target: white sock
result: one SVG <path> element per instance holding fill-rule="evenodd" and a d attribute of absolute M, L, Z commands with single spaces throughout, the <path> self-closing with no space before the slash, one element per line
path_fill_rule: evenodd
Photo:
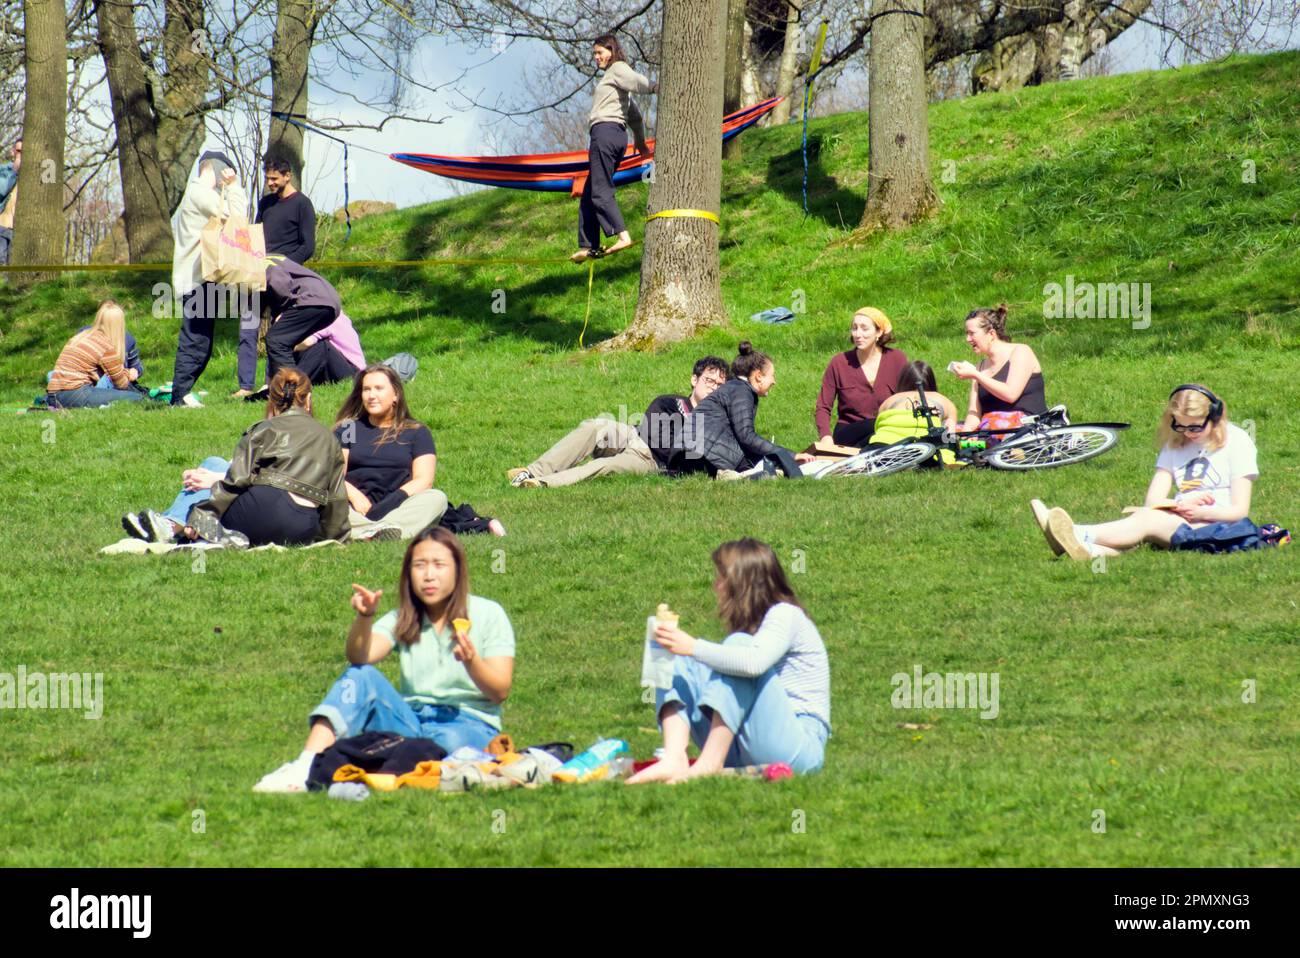
<path fill-rule="evenodd" d="M 1074 531 L 1077 538 L 1081 544 L 1090 545 L 1094 544 L 1093 533 L 1095 526 L 1091 525 L 1074 524 Z"/>

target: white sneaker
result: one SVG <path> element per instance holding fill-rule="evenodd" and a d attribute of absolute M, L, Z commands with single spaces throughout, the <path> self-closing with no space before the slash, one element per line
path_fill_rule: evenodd
<path fill-rule="evenodd" d="M 289 761 L 276 770 L 264 776 L 258 783 L 254 785 L 252 791 L 260 793 L 301 793 L 306 792 L 307 777 L 310 769 L 305 769 L 296 761 Z"/>
<path fill-rule="evenodd" d="M 181 405 L 191 408 L 204 408 L 204 404 L 197 399 L 193 393 L 188 393 L 181 401 Z"/>

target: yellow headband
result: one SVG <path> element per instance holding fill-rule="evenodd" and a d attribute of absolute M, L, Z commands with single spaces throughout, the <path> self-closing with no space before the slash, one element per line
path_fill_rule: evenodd
<path fill-rule="evenodd" d="M 865 306 L 854 312 L 854 318 L 865 317 L 871 320 L 881 335 L 892 334 L 892 324 L 888 317 L 880 310 L 874 307 L 869 306 Z"/>

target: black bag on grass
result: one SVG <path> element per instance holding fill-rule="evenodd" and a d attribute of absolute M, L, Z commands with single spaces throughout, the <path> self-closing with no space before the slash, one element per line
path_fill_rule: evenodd
<path fill-rule="evenodd" d="M 327 790 L 333 782 L 334 773 L 344 765 L 354 765 L 369 773 L 377 773 L 401 775 L 413 771 L 421 761 L 439 761 L 446 757 L 446 751 L 430 738 L 408 738 L 394 732 L 368 732 L 361 735 L 338 740 L 313 760 L 307 783 L 309 791 Z"/>

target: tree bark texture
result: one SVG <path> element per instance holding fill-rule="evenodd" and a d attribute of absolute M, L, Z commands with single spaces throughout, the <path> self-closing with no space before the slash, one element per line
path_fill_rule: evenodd
<path fill-rule="evenodd" d="M 38 264 L 61 264 L 64 260 L 65 239 L 64 194 L 64 158 L 68 88 L 67 51 L 67 18 L 62 0 L 24 0 L 24 64 L 26 83 L 23 119 L 23 161 L 19 171 L 11 263 L 15 265 Z M 52 274 L 30 274 L 31 280 L 49 278 Z"/>
<path fill-rule="evenodd" d="M 901 229 L 929 215 L 939 203 L 930 179 L 928 141 L 927 95 L 924 50 L 925 21 L 923 0 L 872 0 L 873 21 L 869 60 L 869 176 L 868 199 L 859 231 Z"/>
<path fill-rule="evenodd" d="M 741 109 L 743 94 L 743 77 L 746 36 L 745 26 L 746 0 L 727 0 L 727 16 L 725 46 L 725 65 L 723 103 L 724 116 Z M 723 144 L 723 157 L 729 159 L 739 159 L 742 154 L 741 137 L 737 136 Z"/>
<path fill-rule="evenodd" d="M 726 0 L 665 0 L 655 173 L 649 192 L 649 208 L 652 213 L 683 208 L 720 212 L 721 148 L 717 130 L 722 108 Z M 700 217 L 663 217 L 648 220 L 646 224 L 638 305 L 633 321 L 625 332 L 604 344 L 604 348 L 652 348 L 659 344 L 681 340 L 725 318 L 720 289 L 719 224 Z"/>
<path fill-rule="evenodd" d="M 309 69 L 311 49 L 318 20 L 319 5 L 298 0 L 278 0 L 276 25 L 271 60 L 272 92 L 272 111 L 307 116 L 309 102 Z M 285 158 L 292 167 L 296 185 L 301 187 L 303 180 L 303 154 L 304 134 L 301 127 L 273 118 L 270 127 L 269 150 Z"/>
<path fill-rule="evenodd" d="M 791 114 L 793 94 L 798 67 L 798 55 L 802 39 L 801 25 L 802 0 L 790 0 L 787 6 L 787 14 L 784 43 L 778 67 L 775 95 L 785 97 L 772 111 L 772 124 L 777 127 L 787 122 Z"/>

